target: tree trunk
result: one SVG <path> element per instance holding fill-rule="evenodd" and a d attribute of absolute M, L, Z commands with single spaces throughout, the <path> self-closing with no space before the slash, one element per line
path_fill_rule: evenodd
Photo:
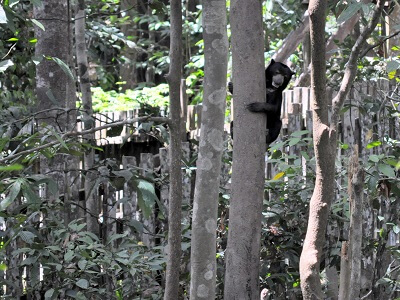
<path fill-rule="evenodd" d="M 191 255 L 191 276 L 190 299 L 215 299 L 216 275 L 216 234 L 221 164 L 221 158 L 223 150 L 223 139 L 225 114 L 226 82 L 228 50 L 228 44 L 226 28 L 226 0 L 217 1 L 209 0 L 203 0 L 203 29 L 205 64 L 205 70 L 203 104 L 203 109 L 201 121 L 201 131 L 197 164 L 196 185 L 193 208 Z"/>
<path fill-rule="evenodd" d="M 232 40 L 234 101 L 234 129 L 235 137 L 233 156 L 232 192 L 229 216 L 229 230 L 226 257 L 226 266 L 224 298 L 230 300 L 259 299 L 260 295 L 259 286 L 259 260 L 261 225 L 261 217 L 264 188 L 264 174 L 266 139 L 265 133 L 266 123 L 265 114 L 253 114 L 245 109 L 246 104 L 256 101 L 265 102 L 265 83 L 263 50 L 264 38 L 263 34 L 261 1 L 253 0 L 246 1 L 234 0 L 231 3 L 231 19 Z"/>
<path fill-rule="evenodd" d="M 44 26 L 44 31 L 35 25 L 35 36 L 38 41 L 35 47 L 35 56 L 43 59 L 36 67 L 36 87 L 37 103 L 35 108 L 38 114 L 36 115 L 39 121 L 40 130 L 43 130 L 43 126 L 51 127 L 56 132 L 61 132 L 67 130 L 70 122 L 74 124 L 76 120 L 75 115 L 76 114 L 64 109 L 73 108 L 69 97 L 75 93 L 74 83 L 71 77 L 67 75 L 56 61 L 61 60 L 63 64 L 68 64 L 71 60 L 71 32 L 69 8 L 67 2 L 59 0 L 49 0 L 34 7 L 33 13 L 35 19 L 39 20 Z M 60 193 L 67 191 L 64 172 L 68 155 L 58 154 L 50 161 L 44 158 L 41 159 L 41 173 L 51 175 L 52 179 L 57 183 Z M 44 56 L 55 58 L 54 60 L 43 58 Z M 47 191 L 45 197 L 53 197 Z M 70 205 L 66 205 L 67 211 Z M 60 113 L 60 109 L 65 111 Z"/>
<path fill-rule="evenodd" d="M 82 94 L 82 102 L 83 110 L 82 114 L 83 120 L 84 130 L 92 129 L 94 126 L 91 89 L 90 91 L 89 68 L 87 54 L 85 35 L 86 28 L 85 24 L 85 0 L 78 0 L 76 7 L 75 22 L 76 57 L 78 66 L 78 73 L 80 81 L 80 90 Z M 93 190 L 93 186 L 95 181 L 95 175 L 92 171 L 94 160 L 94 149 L 87 149 L 84 155 L 84 160 L 85 180 L 84 184 L 86 193 L 85 192 L 86 207 L 87 211 L 86 218 L 88 231 L 89 231 L 97 235 L 99 234 L 99 227 L 98 218 L 100 209 L 96 191 Z M 94 144 L 94 133 L 83 136 L 87 144 Z"/>
<path fill-rule="evenodd" d="M 129 16 L 127 23 L 122 26 L 121 30 L 129 41 L 122 50 L 123 62 L 120 67 L 120 73 L 121 81 L 127 82 L 122 86 L 122 90 L 132 89 L 136 87 L 138 83 L 138 77 L 136 65 L 137 59 L 137 51 L 138 51 L 132 42 L 137 42 L 137 25 L 133 22 L 133 18 L 135 15 L 137 3 L 137 0 L 121 0 L 121 10 L 125 11 L 123 16 Z"/>
<path fill-rule="evenodd" d="M 326 98 L 325 57 L 325 43 L 324 39 L 325 27 L 326 0 L 312 0 L 309 5 L 311 49 L 311 78 L 313 109 L 313 135 L 316 164 L 316 179 L 314 191 L 311 199 L 308 226 L 300 261 L 300 269 L 301 287 L 304 299 L 308 300 L 317 299 L 324 299 L 320 279 L 320 260 L 325 240 L 325 234 L 330 205 L 334 194 L 334 178 L 335 172 L 334 168 L 338 126 L 340 111 L 356 76 L 358 59 L 367 39 L 375 28 L 381 14 L 384 4 L 383 0 L 378 1 L 369 23 L 358 38 L 353 48 L 346 66 L 343 79 L 338 93 L 332 101 L 332 115 L 330 125 L 328 121 L 328 102 Z"/>
<path fill-rule="evenodd" d="M 168 215 L 168 252 L 166 278 L 166 284 L 164 300 L 177 300 L 179 293 L 179 276 L 181 252 L 181 214 L 182 192 L 181 155 L 181 136 L 180 132 L 181 128 L 180 107 L 180 82 L 182 74 L 182 29 L 181 0 L 171 0 L 170 3 L 171 14 L 170 19 L 171 24 L 170 43 L 170 69 L 167 78 L 169 83 L 170 103 L 170 143 L 169 148 L 170 174 L 170 185 Z"/>
<path fill-rule="evenodd" d="M 354 153 L 350 163 L 349 177 L 348 180 L 349 189 L 348 193 L 350 198 L 350 230 L 349 234 L 350 246 L 350 260 L 351 264 L 350 283 L 351 287 L 348 300 L 356 300 L 360 299 L 361 279 L 361 265 L 362 243 L 362 216 L 363 198 L 364 172 L 363 168 L 359 165 L 358 147 L 354 147 Z"/>
<path fill-rule="evenodd" d="M 310 26 L 311 54 L 311 80 L 313 108 L 313 129 L 314 147 L 316 163 L 316 178 L 314 191 L 310 203 L 310 209 L 308 226 L 300 261 L 300 270 L 301 286 L 304 299 L 324 299 L 320 279 L 320 260 L 325 240 L 325 234 L 330 204 L 334 194 L 334 164 L 335 154 L 331 146 L 332 140 L 329 132 L 328 113 L 328 106 L 326 94 L 326 79 L 325 75 L 326 71 L 325 50 L 325 16 L 327 4 L 325 0 L 311 0 L 309 4 Z"/>

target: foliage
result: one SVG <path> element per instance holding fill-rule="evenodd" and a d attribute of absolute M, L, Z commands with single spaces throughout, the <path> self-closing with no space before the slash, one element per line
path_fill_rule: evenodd
<path fill-rule="evenodd" d="M 92 88 L 93 105 L 93 109 L 95 112 L 118 111 L 126 111 L 151 106 L 149 107 L 167 108 L 169 101 L 169 90 L 167 84 L 161 84 L 152 88 L 146 87 L 140 88 L 133 90 L 126 90 L 125 92 L 107 91 L 103 91 L 100 86 Z"/>
<path fill-rule="evenodd" d="M 39 292 L 43 294 L 49 299 L 57 299 L 57 297 L 66 297 L 74 299 L 87 299 L 102 297 L 109 299 L 115 298 L 116 294 L 123 298 L 135 299 L 144 293 L 158 294 L 161 290 L 156 274 L 166 266 L 162 246 L 149 249 L 139 240 L 146 227 L 139 221 L 126 218 L 121 220 L 126 232 L 122 234 L 117 233 L 101 238 L 85 230 L 86 223 L 81 219 L 74 220 L 68 224 L 64 224 L 64 196 L 59 194 L 58 186 L 51 177 L 43 175 L 29 175 L 30 169 L 18 164 L 0 168 L 0 192 L 3 196 L 0 203 L 0 222 L 4 229 L 1 236 L 0 259 L 3 270 L 8 270 L 13 261 L 21 261 L 16 271 L 9 270 L 11 274 L 27 272 L 29 276 L 24 279 L 26 286 L 25 292 L 29 294 Z M 152 211 L 154 204 L 158 201 L 153 187 L 146 178 L 138 175 L 138 169 L 131 169 L 108 171 L 118 166 L 109 159 L 94 167 L 100 171 L 95 187 L 111 184 L 117 188 L 128 182 L 134 187 L 138 195 L 138 206 L 143 212 Z M 2 278 L 0 282 L 5 286 L 8 293 L 17 288 L 16 283 Z M 39 269 L 43 270 L 43 278 L 39 281 L 39 274 L 33 273 Z M 50 198 L 45 198 L 38 190 L 46 190 Z M 80 207 L 78 199 L 72 199 L 73 207 Z M 127 201 L 127 199 L 121 199 L 113 206 Z M 116 218 L 110 222 L 116 226 Z M 8 297 L 7 293 L 2 297 Z"/>

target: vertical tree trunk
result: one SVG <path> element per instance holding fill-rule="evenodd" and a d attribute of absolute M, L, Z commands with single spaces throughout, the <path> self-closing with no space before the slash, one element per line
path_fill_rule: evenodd
<path fill-rule="evenodd" d="M 351 217 L 350 218 L 350 231 L 349 235 L 350 243 L 350 257 L 351 266 L 350 281 L 351 287 L 349 295 L 349 300 L 356 300 L 360 299 L 361 279 L 361 265 L 362 243 L 362 216 L 363 198 L 364 172 L 363 168 L 359 165 L 358 147 L 354 147 L 354 153 L 349 166 L 349 190 L 348 192 L 349 196 Z"/>
<path fill-rule="evenodd" d="M 229 216 L 229 227 L 228 242 L 226 254 L 226 269 L 224 298 L 230 300 L 259 299 L 260 295 L 259 286 L 259 260 L 261 225 L 261 217 L 264 187 L 264 158 L 266 147 L 265 132 L 266 122 L 264 114 L 253 114 L 244 108 L 246 104 L 256 101 L 265 102 L 265 88 L 263 46 L 264 42 L 262 19 L 262 10 L 261 1 L 255 0 L 244 1 L 240 0 L 231 0 L 231 19 L 233 67 L 234 101 L 234 128 L 235 138 L 233 155 L 232 194 Z"/>
<path fill-rule="evenodd" d="M 301 286 L 304 299 L 324 299 L 320 279 L 320 260 L 325 239 L 325 233 L 330 205 L 334 192 L 334 167 L 335 153 L 332 148 L 331 144 L 332 142 L 329 130 L 328 115 L 328 106 L 326 94 L 326 79 L 325 74 L 326 70 L 325 51 L 325 16 L 327 4 L 325 0 L 311 0 L 309 4 L 310 26 L 311 54 L 311 79 L 313 110 L 313 127 L 314 147 L 316 162 L 316 178 L 314 191 L 310 203 L 310 212 L 308 226 L 300 261 L 300 270 Z"/>
<path fill-rule="evenodd" d="M 73 95 L 74 83 L 73 81 L 54 60 L 45 59 L 44 56 L 60 59 L 63 63 L 68 64 L 71 60 L 71 41 L 67 38 L 71 37 L 70 30 L 69 7 L 68 2 L 57 0 L 50 0 L 33 7 L 34 18 L 40 21 L 44 25 L 45 31 L 35 26 L 35 36 L 38 41 L 35 47 L 35 56 L 43 59 L 36 67 L 36 87 L 37 103 L 35 108 L 38 113 L 37 116 L 40 120 L 39 127 L 50 126 L 55 132 L 60 132 L 68 129 L 68 123 L 75 123 L 75 114 L 70 114 L 69 110 L 61 114 L 58 109 L 72 108 L 69 96 Z M 54 159 L 50 161 L 44 158 L 41 159 L 41 173 L 50 175 L 57 183 L 60 193 L 64 193 L 67 191 L 64 173 L 66 167 L 64 162 L 67 160 L 67 155 L 58 154 Z M 46 193 L 45 197 L 53 197 Z M 69 205 L 66 205 L 66 209 L 69 210 Z"/>
<path fill-rule="evenodd" d="M 167 261 L 166 284 L 164 300 L 177 300 L 179 293 L 179 275 L 181 251 L 181 214 L 182 192 L 181 155 L 181 136 L 180 132 L 181 128 L 180 107 L 180 82 L 182 74 L 182 13 L 180 0 L 171 0 L 170 3 L 171 14 L 170 19 L 171 24 L 170 45 L 170 67 L 167 79 L 169 83 L 170 103 L 170 143 L 169 147 L 170 175 L 170 185 L 168 215 L 168 256 Z"/>
<path fill-rule="evenodd" d="M 137 54 L 137 50 L 132 44 L 128 43 L 122 50 L 123 62 L 120 67 L 120 74 L 121 80 L 126 82 L 122 87 L 123 90 L 132 89 L 136 87 L 138 83 L 137 68 L 136 69 Z M 123 16 L 129 16 L 127 23 L 122 26 L 121 30 L 129 41 L 134 42 L 137 40 L 137 25 L 133 22 L 133 18 L 135 15 L 137 3 L 137 0 L 121 0 L 121 10 L 125 11 Z"/>
<path fill-rule="evenodd" d="M 216 269 L 216 233 L 221 163 L 221 159 L 223 148 L 223 140 L 226 91 L 226 81 L 228 50 L 228 44 L 226 28 L 226 0 L 203 0 L 203 37 L 204 41 L 205 69 L 202 119 L 199 152 L 197 163 L 196 186 L 194 198 L 191 251 L 191 276 L 190 299 L 215 299 Z"/>
<path fill-rule="evenodd" d="M 328 124 L 328 103 L 326 98 L 325 57 L 325 42 L 324 38 L 325 26 L 326 0 L 311 0 L 309 4 L 311 48 L 311 78 L 313 109 L 313 134 L 316 165 L 316 179 L 314 191 L 311 199 L 308 226 L 300 261 L 300 269 L 301 287 L 304 300 L 324 299 L 320 279 L 320 260 L 325 240 L 325 234 L 330 205 L 334 194 L 334 168 L 337 137 L 337 128 L 341 109 L 357 73 L 357 61 L 366 41 L 376 26 L 383 8 L 384 0 L 379 0 L 374 10 L 370 21 L 358 38 L 353 47 L 347 64 L 339 92 L 332 101 L 332 113 L 331 122 Z"/>
<path fill-rule="evenodd" d="M 89 71 L 85 35 L 86 28 L 85 17 L 85 0 L 78 0 L 76 5 L 75 24 L 76 56 L 78 67 L 78 73 L 80 81 L 80 90 L 82 94 L 82 101 L 83 111 L 82 113 L 84 129 L 87 130 L 93 128 L 94 124 L 92 104 L 92 97 L 90 88 Z M 86 193 L 85 195 L 87 214 L 86 213 L 87 230 L 97 235 L 99 234 L 99 226 L 98 222 L 99 210 L 99 203 L 97 197 L 97 193 L 93 189 L 95 179 L 95 175 L 92 171 L 94 160 L 94 149 L 87 149 L 84 155 L 84 170 L 86 171 L 84 184 Z M 84 136 L 85 142 L 89 144 L 94 144 L 94 134 L 89 134 Z"/>

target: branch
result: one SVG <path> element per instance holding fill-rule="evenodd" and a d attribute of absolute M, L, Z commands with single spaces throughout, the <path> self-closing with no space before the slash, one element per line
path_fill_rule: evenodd
<path fill-rule="evenodd" d="M 121 126 L 126 125 L 130 125 L 136 122 L 152 121 L 156 122 L 165 123 L 170 123 L 170 119 L 162 117 L 156 117 L 144 116 L 146 117 L 141 117 L 128 119 L 121 121 L 104 125 L 90 129 L 77 132 L 75 131 L 67 132 L 61 135 L 61 140 L 66 140 L 70 137 L 83 136 L 89 134 L 94 133 L 101 130 Z M 58 140 L 56 141 L 50 142 L 40 146 L 26 150 L 20 152 L 0 159 L 0 163 L 4 163 L 13 159 L 16 158 L 33 153 L 34 152 L 53 146 L 60 143 Z"/>
<path fill-rule="evenodd" d="M 362 54 L 361 53 L 360 58 L 364 57 L 369 51 L 381 45 L 386 41 L 400 34 L 400 30 L 384 38 L 377 43 L 373 45 L 372 45 L 364 50 Z"/>
<path fill-rule="evenodd" d="M 283 62 L 287 60 L 304 38 L 309 31 L 310 25 L 308 11 L 306 11 L 303 16 L 303 18 L 300 25 L 285 38 L 282 45 L 279 49 L 274 55 L 273 57 L 276 61 Z"/>
<path fill-rule="evenodd" d="M 367 39 L 371 34 L 375 28 L 380 18 L 384 6 L 385 0 L 378 0 L 373 13 L 371 20 L 361 33 L 352 49 L 349 59 L 347 63 L 340 89 L 338 93 L 332 102 L 332 116 L 331 129 L 336 131 L 338 123 L 341 108 L 348 93 L 353 83 L 357 73 L 357 60 L 359 59 L 361 51 L 365 44 Z"/>

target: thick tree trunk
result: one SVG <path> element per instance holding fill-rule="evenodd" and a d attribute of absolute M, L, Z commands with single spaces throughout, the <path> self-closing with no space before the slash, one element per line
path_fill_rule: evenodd
<path fill-rule="evenodd" d="M 181 252 L 181 214 L 182 192 L 181 155 L 181 136 L 180 132 L 181 128 L 180 107 L 180 82 L 182 74 L 182 29 L 181 0 L 171 0 L 170 3 L 171 14 L 170 19 L 171 24 L 170 45 L 170 69 L 167 78 L 169 83 L 170 103 L 170 140 L 169 151 L 170 171 L 169 175 L 170 179 L 169 204 L 168 215 L 168 256 L 167 261 L 166 284 L 164 300 L 177 300 L 179 293 L 179 276 Z"/>
<path fill-rule="evenodd" d="M 244 1 L 240 0 L 232 0 L 231 5 L 231 22 L 232 40 L 234 99 L 234 129 L 235 135 L 233 156 L 232 193 L 229 216 L 229 227 L 228 242 L 226 254 L 226 269 L 224 298 L 232 300 L 259 299 L 260 295 L 259 286 L 259 260 L 261 225 L 261 217 L 264 187 L 264 157 L 266 148 L 265 131 L 266 125 L 265 114 L 253 114 L 245 109 L 246 104 L 256 101 L 265 102 L 265 83 L 263 49 L 262 10 L 261 1 L 255 0 Z"/>
<path fill-rule="evenodd" d="M 203 31 L 205 63 L 205 74 L 204 83 L 203 106 L 199 152 L 197 163 L 196 184 L 193 208 L 191 254 L 191 278 L 190 299 L 215 299 L 216 269 L 216 234 L 221 162 L 221 158 L 223 150 L 223 139 L 225 112 L 226 84 L 228 49 L 228 44 L 226 28 L 226 0 L 203 0 Z"/>
<path fill-rule="evenodd" d="M 75 123 L 75 114 L 72 114 L 64 109 L 72 108 L 69 97 L 75 93 L 74 85 L 73 81 L 54 60 L 45 59 L 44 56 L 53 57 L 60 60 L 67 65 L 70 61 L 71 53 L 70 31 L 69 8 L 67 2 L 58 0 L 50 0 L 33 7 L 34 18 L 40 21 L 44 25 L 45 31 L 35 26 L 35 36 L 38 41 L 35 47 L 35 56 L 43 59 L 36 67 L 36 93 L 37 97 L 36 112 L 46 111 L 37 114 L 40 130 L 43 130 L 43 126 L 48 126 L 58 133 L 67 130 L 70 123 Z M 61 194 L 67 191 L 64 173 L 66 166 L 65 164 L 67 155 L 58 154 L 53 160 L 41 159 L 41 174 L 50 174 L 53 180 L 57 182 Z M 60 113 L 60 109 L 65 110 L 64 113 Z M 53 197 L 47 193 L 45 197 Z"/>

